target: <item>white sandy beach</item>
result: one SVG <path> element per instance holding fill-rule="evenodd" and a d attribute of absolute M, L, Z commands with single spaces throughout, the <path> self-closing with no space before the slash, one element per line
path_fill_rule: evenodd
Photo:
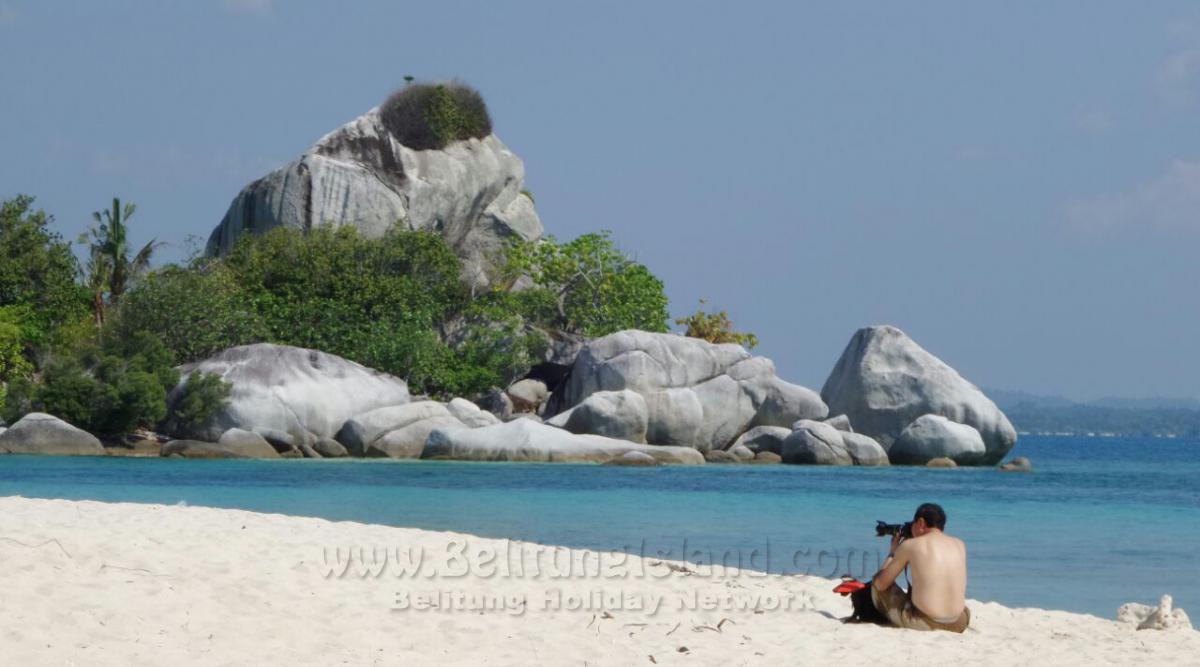
<path fill-rule="evenodd" d="M 839 623 L 850 603 L 830 591 L 835 582 L 820 578 L 678 572 L 652 559 L 625 559 L 578 550 L 556 556 L 536 546 L 447 533 L 205 508 L 8 498 L 0 498 L 0 661 L 7 665 L 597 665 L 958 664 L 1014 665 L 1195 664 L 1200 654 L 1200 633 L 1138 631 L 1092 616 L 971 601 L 973 624 L 966 634 L 924 633 Z M 384 572 L 373 576 L 326 576 L 336 548 L 369 547 L 392 552 Z M 407 554 L 422 550 L 425 576 L 397 576 L 395 548 Z M 425 594 L 457 609 L 415 609 Z M 595 604 L 621 607 L 658 604 L 657 610 L 595 609 Z M 757 603 L 763 610 L 729 608 Z M 484 603 L 492 610 L 463 609 Z M 561 577 L 569 565 L 575 577 Z"/>

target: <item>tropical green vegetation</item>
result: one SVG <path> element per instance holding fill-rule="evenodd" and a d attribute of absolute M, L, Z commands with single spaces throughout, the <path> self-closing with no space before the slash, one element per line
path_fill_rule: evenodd
<path fill-rule="evenodd" d="M 507 250 L 496 289 L 475 295 L 462 280 L 460 261 L 440 234 L 396 228 L 379 239 L 364 239 L 354 227 L 322 227 L 306 232 L 281 227 L 260 235 L 245 235 L 224 258 L 199 257 L 148 271 L 157 244 L 152 241 L 135 251 L 129 241 L 129 221 L 136 207 L 116 200 L 96 218 L 78 262 L 69 245 L 49 230 L 50 217 L 33 209 L 30 197 L 4 201 L 0 217 L 0 382 L 4 417 L 10 421 L 30 411 L 46 411 L 97 434 L 117 434 L 159 424 L 165 416 L 167 395 L 181 383 L 175 368 L 241 344 L 268 342 L 320 349 L 407 379 L 413 391 L 438 397 L 473 396 L 517 378 L 543 358 L 550 329 L 599 336 L 626 328 L 667 331 L 667 302 L 661 281 L 617 249 L 607 233 L 586 235 L 568 242 L 515 243 Z M 229 387 L 217 378 L 194 374 L 172 397 L 176 422 L 200 423 L 228 398 Z"/>
<path fill-rule="evenodd" d="M 644 266 L 630 259 L 615 247 L 608 232 L 584 235 L 564 244 L 556 243 L 552 237 L 540 242 L 516 244 L 509 250 L 507 272 L 509 276 L 529 276 L 534 283 L 533 294 L 518 297 L 526 302 L 526 307 L 536 309 L 537 316 L 558 329 L 577 332 L 596 337 L 624 329 L 638 329 L 654 332 L 667 332 L 667 304 L 663 283 Z"/>
<path fill-rule="evenodd" d="M 167 393 L 179 382 L 173 353 L 159 338 L 145 330 L 117 332 L 107 325 L 105 313 L 120 306 L 123 296 L 147 268 L 155 245 L 153 241 L 131 256 L 126 225 L 135 208 L 113 199 L 112 209 L 94 215 L 98 225 L 91 231 L 86 264 L 81 267 L 69 244 L 49 229 L 53 218 L 32 208 L 33 198 L 20 196 L 0 203 L 0 381 L 3 417 L 11 421 L 31 411 L 49 412 L 93 433 L 118 435 L 139 427 L 152 427 L 165 417 Z M 221 403 L 209 400 L 199 407 L 211 414 Z"/>
<path fill-rule="evenodd" d="M 380 108 L 381 119 L 385 127 L 404 145 L 415 150 L 442 149 L 457 141 L 488 136 L 492 130 L 492 123 L 484 100 L 476 90 L 459 82 L 433 83 L 411 83 L 392 94 Z"/>
<path fill-rule="evenodd" d="M 676 320 L 676 324 L 681 325 L 685 327 L 684 335 L 691 337 L 700 338 L 716 344 L 733 343 L 742 345 L 748 349 L 756 347 L 758 343 L 757 337 L 754 333 L 734 331 L 732 322 L 725 310 L 710 313 L 704 310 L 705 300 L 700 300 L 701 307 L 696 313 Z"/>
<path fill-rule="evenodd" d="M 415 392 L 441 397 L 474 395 L 512 380 L 538 361 L 545 350 L 547 328 L 600 336 L 623 328 L 666 329 L 666 300 L 660 281 L 616 249 L 607 235 L 589 235 L 560 246 L 552 240 L 512 246 L 503 272 L 511 280 L 494 290 L 473 296 L 461 279 L 461 263 L 442 237 L 436 233 L 395 229 L 380 239 L 365 239 L 352 227 L 322 227 L 306 232 L 279 227 L 259 236 L 246 235 L 224 258 L 199 258 L 184 266 L 169 266 L 152 273 L 129 292 L 107 328 L 122 337 L 149 330 L 167 345 L 178 364 L 201 359 L 230 346 L 263 341 L 320 349 L 405 378 Z M 523 290 L 506 289 L 523 275 L 532 282 Z"/>

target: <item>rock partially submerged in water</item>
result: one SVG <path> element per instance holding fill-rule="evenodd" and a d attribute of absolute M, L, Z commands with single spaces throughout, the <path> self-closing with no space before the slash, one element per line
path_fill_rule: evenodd
<path fill-rule="evenodd" d="M 765 425 L 788 427 L 799 418 L 823 419 L 829 411 L 814 391 L 780 380 L 770 359 L 752 356 L 738 344 L 717 344 L 683 336 L 631 330 L 619 332 L 588 342 L 580 352 L 566 381 L 553 394 L 549 410 L 555 414 L 579 405 L 598 392 L 629 390 L 643 396 L 647 409 L 647 442 L 659 445 L 679 445 L 705 451 L 725 448 L 751 427 Z"/>
<path fill-rule="evenodd" d="M 833 465 L 887 465 L 889 459 L 881 446 L 868 436 L 840 431 L 828 423 L 810 420 L 801 420 L 796 423 L 796 430 L 787 437 L 783 444 L 781 453 L 783 462 L 798 464 Z"/>
<path fill-rule="evenodd" d="M 1006 472 L 1022 472 L 1026 473 L 1033 472 L 1033 468 L 1030 460 L 1025 457 L 1015 457 L 1015 458 L 999 467 L 999 470 Z"/>
<path fill-rule="evenodd" d="M 1017 437 L 1015 430 L 1002 411 L 975 386 L 963 378 L 952 368 L 922 348 L 899 329 L 889 326 L 874 326 L 859 330 L 852 338 L 823 387 L 821 395 L 832 413 L 847 415 L 856 432 L 872 436 L 889 453 L 902 431 L 922 415 L 934 414 L 973 428 L 981 435 L 986 451 L 971 464 L 996 465 L 1012 449 Z"/>
<path fill-rule="evenodd" d="M 792 429 L 776 426 L 758 426 L 747 431 L 739 437 L 731 447 L 743 446 L 755 453 L 764 452 L 781 453 L 783 442 L 792 434 Z"/>
<path fill-rule="evenodd" d="M 954 468 L 959 467 L 951 458 L 940 457 L 929 460 L 925 465 L 925 467 L 932 468 Z"/>
<path fill-rule="evenodd" d="M 603 465 L 639 467 L 647 467 L 661 465 L 654 457 L 639 451 L 630 451 L 605 462 Z"/>
<path fill-rule="evenodd" d="M 240 459 L 251 458 L 244 454 L 238 453 L 215 443 L 184 439 L 171 441 L 164 445 L 160 453 L 162 457 L 175 458 L 204 459 Z"/>
<path fill-rule="evenodd" d="M 843 444 L 839 431 L 829 424 L 811 420 L 801 420 L 796 423 L 796 430 L 784 441 L 781 453 L 784 463 L 819 465 L 852 465 L 853 461 Z"/>
<path fill-rule="evenodd" d="M 386 456 L 394 458 L 419 458 L 424 445 L 424 438 L 417 442 L 414 434 L 403 433 L 377 448 L 375 444 L 386 435 L 426 421 L 435 420 L 440 424 L 450 422 L 458 426 L 462 425 L 443 404 L 433 401 L 419 401 L 408 404 L 378 408 L 347 420 L 335 437 L 352 456 Z M 428 429 L 423 435 L 428 436 Z"/>
<path fill-rule="evenodd" d="M 227 349 L 206 360 L 180 367 L 182 380 L 169 396 L 166 432 L 175 437 L 214 442 L 229 428 L 277 430 L 310 441 L 325 437 L 333 437 L 348 419 L 380 407 L 409 403 L 408 387 L 403 380 L 337 356 L 318 351 L 288 346 L 261 343 Z M 194 372 L 216 374 L 232 386 L 228 405 L 197 427 L 181 427 L 173 418 L 174 407 L 182 395 L 189 374 Z"/>
<path fill-rule="evenodd" d="M 237 428 L 232 428 L 223 433 L 217 442 L 218 446 L 235 453 L 250 458 L 279 458 L 280 454 L 275 449 L 264 437 L 252 432 Z"/>
<path fill-rule="evenodd" d="M 605 462 L 629 452 L 641 452 L 661 463 L 684 464 L 699 464 L 704 462 L 703 455 L 692 448 L 646 445 L 592 435 L 579 435 L 529 419 L 516 419 L 506 423 L 475 429 L 455 428 L 434 430 L 428 437 L 422 458 L 488 461 L 565 462 Z"/>
<path fill-rule="evenodd" d="M 951 421 L 940 415 L 927 414 L 918 418 L 903 431 L 887 453 L 893 463 L 904 465 L 924 465 L 933 459 L 944 458 L 952 460 L 958 465 L 977 465 L 985 454 L 985 445 L 979 432 L 969 426 Z"/>
<path fill-rule="evenodd" d="M 1117 614 L 1118 622 L 1132 626 L 1139 630 L 1193 630 L 1192 625 L 1185 611 L 1173 607 L 1173 598 L 1169 595 L 1162 595 L 1158 608 L 1138 603 L 1128 603 L 1120 607 Z"/>
<path fill-rule="evenodd" d="M 83 456 L 103 456 L 107 453 L 98 438 L 54 416 L 43 413 L 28 413 L 0 435 L 0 453 L 17 454 L 74 455 Z"/>

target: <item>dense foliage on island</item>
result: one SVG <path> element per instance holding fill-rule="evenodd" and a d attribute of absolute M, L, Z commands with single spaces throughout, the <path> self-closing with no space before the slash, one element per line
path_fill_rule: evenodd
<path fill-rule="evenodd" d="M 10 421 L 31 411 L 49 412 L 94 433 L 117 434 L 155 425 L 165 415 L 167 395 L 180 381 L 177 367 L 233 346 L 264 341 L 323 350 L 407 379 L 414 391 L 438 397 L 471 396 L 507 383 L 540 359 L 550 331 L 596 336 L 631 328 L 662 332 L 668 328 L 667 300 L 660 279 L 619 251 L 607 234 L 588 234 L 562 244 L 551 239 L 513 244 L 505 252 L 505 280 L 493 289 L 475 295 L 461 279 L 459 259 L 438 234 L 395 229 L 380 239 L 365 239 L 352 227 L 325 227 L 304 231 L 281 227 L 260 235 L 245 235 L 225 257 L 197 256 L 149 271 L 153 242 L 135 252 L 126 241 L 132 208 L 116 202 L 100 216 L 85 247 L 86 261 L 79 262 L 68 243 L 51 229 L 52 217 L 33 207 L 32 197 L 20 196 L 4 202 L 0 215 L 0 368 L 4 417 Z M 230 389 L 217 378 L 197 376 L 188 380 L 175 412 L 198 423 L 219 407 Z M 697 313 L 688 325 L 707 327 L 700 333 L 737 341 L 724 313 Z"/>

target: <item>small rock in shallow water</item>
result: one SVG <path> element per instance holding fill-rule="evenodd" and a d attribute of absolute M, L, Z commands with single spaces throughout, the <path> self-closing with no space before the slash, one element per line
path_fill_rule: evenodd
<path fill-rule="evenodd" d="M 998 470 L 1009 472 L 1032 472 L 1033 470 L 1030 460 L 1025 457 L 1017 457 L 1006 463 L 1000 466 Z"/>
<path fill-rule="evenodd" d="M 605 465 L 628 466 L 655 466 L 659 463 L 651 456 L 641 452 L 631 451 L 605 462 Z"/>
<path fill-rule="evenodd" d="M 943 457 L 939 457 L 930 460 L 926 463 L 926 467 L 935 468 L 956 468 L 957 464 L 951 459 Z"/>
<path fill-rule="evenodd" d="M 710 450 L 704 454 L 705 460 L 710 463 L 737 463 L 741 461 L 733 454 L 727 451 L 721 450 Z"/>

